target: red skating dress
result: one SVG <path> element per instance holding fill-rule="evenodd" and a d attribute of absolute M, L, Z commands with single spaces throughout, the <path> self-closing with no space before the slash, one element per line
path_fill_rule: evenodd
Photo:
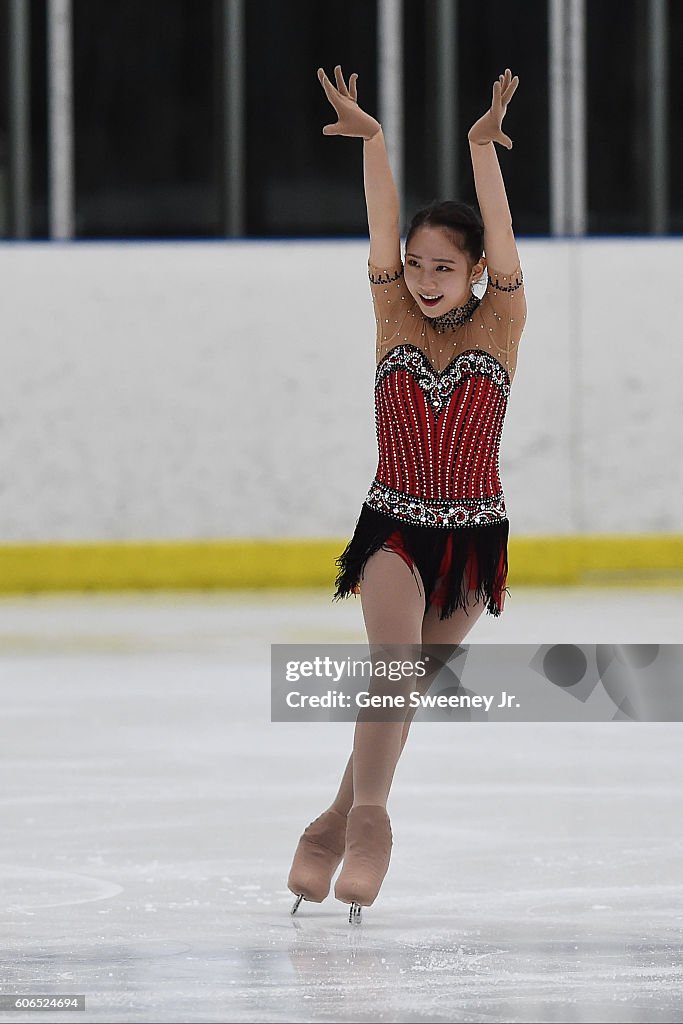
<path fill-rule="evenodd" d="M 406 288 L 402 263 L 388 269 L 368 265 L 377 327 L 375 391 L 375 412 L 379 460 L 377 470 L 349 543 L 339 559 L 334 601 L 359 591 L 365 561 L 380 548 L 396 551 L 422 580 L 426 605 L 439 607 L 441 620 L 450 617 L 457 607 L 468 608 L 467 590 L 475 591 L 475 600 L 485 599 L 487 612 L 497 617 L 503 609 L 508 567 L 507 548 L 509 525 L 499 471 L 499 448 L 511 384 L 515 372 L 518 346 L 527 317 L 521 266 L 508 276 L 488 267 L 488 284 L 481 300 L 473 294 L 467 304 L 434 318 L 426 317 Z"/>

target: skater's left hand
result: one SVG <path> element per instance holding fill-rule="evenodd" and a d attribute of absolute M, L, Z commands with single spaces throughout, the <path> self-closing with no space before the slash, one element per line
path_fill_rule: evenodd
<path fill-rule="evenodd" d="M 493 96 L 491 108 L 472 126 L 468 134 L 469 141 L 481 145 L 485 145 L 493 141 L 498 142 L 510 150 L 513 144 L 511 139 L 503 133 L 501 126 L 509 102 L 517 88 L 519 81 L 518 75 L 513 77 L 509 68 L 493 85 Z"/>

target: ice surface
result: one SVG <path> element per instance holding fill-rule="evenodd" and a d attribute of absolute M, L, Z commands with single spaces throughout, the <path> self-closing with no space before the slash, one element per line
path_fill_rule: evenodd
<path fill-rule="evenodd" d="M 379 898 L 355 928 L 332 895 L 321 905 L 303 904 L 294 919 L 286 879 L 299 833 L 331 800 L 351 747 L 353 724 L 270 723 L 270 642 L 364 642 L 359 601 L 331 604 L 328 592 L 4 597 L 0 602 L 0 673 L 2 762 L 2 993 L 86 993 L 86 1013 L 1 1013 L 0 1019 L 54 1021 L 573 1021 L 679 1021 L 683 1012 L 683 770 L 680 724 L 595 724 L 414 723 L 388 802 L 395 840 L 391 866 Z M 530 643 L 660 643 L 681 641 L 683 590 L 515 590 L 501 619 L 481 618 L 466 640 Z"/>

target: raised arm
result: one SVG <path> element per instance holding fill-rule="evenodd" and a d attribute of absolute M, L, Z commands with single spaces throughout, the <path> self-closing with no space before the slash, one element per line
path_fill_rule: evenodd
<path fill-rule="evenodd" d="M 509 68 L 493 86 L 493 98 L 491 108 L 470 129 L 468 136 L 477 197 L 484 224 L 484 248 L 488 265 L 505 274 L 511 274 L 520 262 L 513 231 L 512 220 L 503 179 L 494 143 L 496 141 L 512 149 L 512 140 L 502 132 L 501 126 L 508 104 L 519 84 L 518 76 L 513 77 Z"/>
<path fill-rule="evenodd" d="M 369 262 L 379 268 L 391 268 L 400 264 L 400 210 L 399 197 L 389 163 L 382 128 L 378 121 L 358 106 L 356 87 L 358 74 L 351 74 L 347 89 L 340 66 L 335 67 L 336 88 L 330 82 L 322 68 L 318 68 L 318 77 L 330 102 L 338 115 L 338 122 L 323 127 L 323 134 L 362 138 L 365 194 L 370 238 Z"/>

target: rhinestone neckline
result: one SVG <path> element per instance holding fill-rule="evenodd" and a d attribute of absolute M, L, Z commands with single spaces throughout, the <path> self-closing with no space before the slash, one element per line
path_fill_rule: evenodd
<path fill-rule="evenodd" d="M 466 322 L 480 303 L 481 299 L 472 293 L 469 300 L 465 305 L 455 307 L 443 314 L 433 318 L 427 317 L 427 318 L 438 333 L 443 333 L 448 330 L 456 327 Z"/>

